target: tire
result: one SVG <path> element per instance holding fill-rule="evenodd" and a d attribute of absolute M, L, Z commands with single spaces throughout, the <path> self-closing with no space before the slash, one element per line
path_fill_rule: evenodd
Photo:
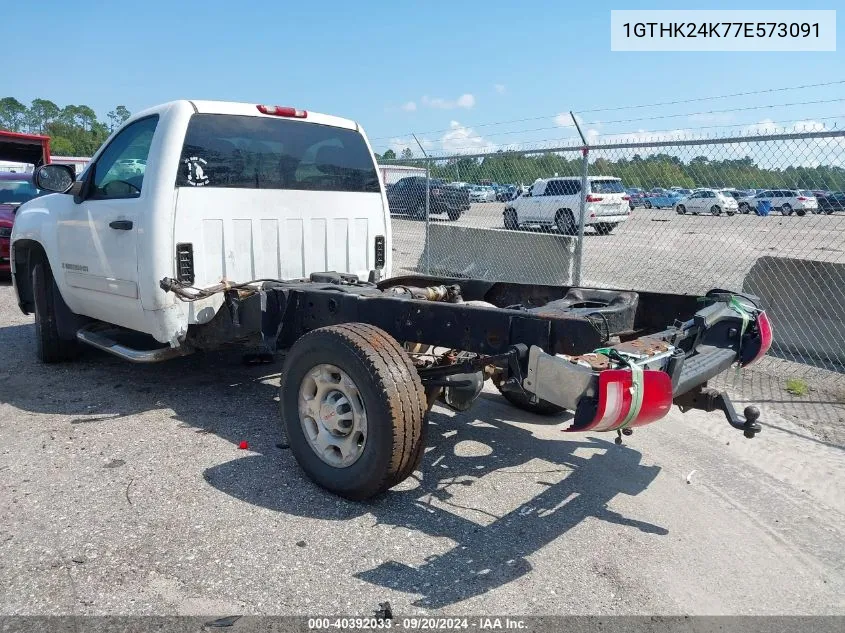
<path fill-rule="evenodd" d="M 455 221 L 459 220 L 462 214 L 461 210 L 456 210 L 450 209 L 447 211 L 447 215 L 450 221 Z"/>
<path fill-rule="evenodd" d="M 780 209 L 782 215 L 787 216 L 788 216 L 792 215 L 793 211 L 792 207 L 788 203 L 783 205 L 782 205 Z"/>
<path fill-rule="evenodd" d="M 570 236 L 578 234 L 578 227 L 576 224 L 573 213 L 568 210 L 560 210 L 555 217 L 555 226 L 561 234 Z"/>
<path fill-rule="evenodd" d="M 711 214 L 715 216 L 717 216 L 721 215 L 722 210 L 721 209 L 718 205 L 713 205 L 710 210 Z"/>
<path fill-rule="evenodd" d="M 43 260 L 35 264 L 32 269 L 32 285 L 35 308 L 35 332 L 36 356 L 42 363 L 51 364 L 71 360 L 78 355 L 78 343 L 74 340 L 68 340 L 60 338 L 58 330 L 56 302 L 63 301 L 54 280 L 49 264 Z"/>
<path fill-rule="evenodd" d="M 739 211 L 744 214 L 746 214 L 750 213 L 751 209 L 750 205 L 746 203 L 742 203 L 739 207 Z"/>
<path fill-rule="evenodd" d="M 734 211 L 726 211 L 726 215 L 730 217 L 734 216 L 737 213 Z"/>
<path fill-rule="evenodd" d="M 280 391 L 280 406 L 282 421 L 292 453 L 303 470 L 316 484 L 340 496 L 354 500 L 364 500 L 386 491 L 411 475 L 422 459 L 425 443 L 426 396 L 418 375 L 408 355 L 394 339 L 381 329 L 362 323 L 347 323 L 315 330 L 298 339 L 288 353 L 283 369 Z M 328 432 L 326 424 L 340 425 L 345 416 L 349 425 L 346 438 Z M 327 444 L 318 455 L 319 437 L 341 441 Z M 321 418 L 317 420 L 301 413 L 300 405 Z M 345 442 L 349 451 L 346 457 L 336 446 Z M 307 405 L 319 397 L 319 405 Z"/>
<path fill-rule="evenodd" d="M 643 206 L 647 209 L 652 209 L 652 204 L 650 201 L 646 200 Z"/>
<path fill-rule="evenodd" d="M 601 223 L 594 225 L 594 227 L 598 235 L 610 235 L 611 233 L 617 225 L 616 223 Z"/>
<path fill-rule="evenodd" d="M 426 215 L 425 202 L 421 200 L 417 205 L 412 212 L 411 215 L 414 219 L 425 220 Z"/>
<path fill-rule="evenodd" d="M 554 416 L 559 415 L 565 411 L 565 409 L 554 404 L 544 400 L 540 400 L 536 403 L 530 402 L 527 396 L 523 392 L 504 391 L 497 385 L 500 393 L 511 405 L 521 410 L 543 416 Z"/>
<path fill-rule="evenodd" d="M 795 212 L 797 216 L 802 217 L 806 215 L 806 210 L 804 209 L 796 209 Z"/>
<path fill-rule="evenodd" d="M 676 211 L 677 213 L 682 215 L 686 213 L 686 210 L 684 205 L 680 204 L 676 206 Z"/>
<path fill-rule="evenodd" d="M 518 230 L 519 228 L 518 216 L 516 210 L 512 209 L 505 209 L 503 216 L 503 222 L 505 230 Z"/>

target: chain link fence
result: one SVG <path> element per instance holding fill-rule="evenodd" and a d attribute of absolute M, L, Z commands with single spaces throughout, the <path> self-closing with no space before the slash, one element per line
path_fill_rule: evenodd
<path fill-rule="evenodd" d="M 501 150 L 472 154 L 436 155 L 380 162 L 393 217 L 394 271 L 396 275 L 416 272 L 540 284 L 574 285 L 698 294 L 716 287 L 762 297 L 776 329 L 776 347 L 772 349 L 771 370 L 777 378 L 812 376 L 842 395 L 845 346 L 845 130 L 703 139 L 632 140 L 583 146 Z"/>

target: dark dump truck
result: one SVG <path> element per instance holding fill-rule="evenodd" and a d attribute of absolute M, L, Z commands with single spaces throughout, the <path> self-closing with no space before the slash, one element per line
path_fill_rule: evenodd
<path fill-rule="evenodd" d="M 458 220 L 464 212 L 470 208 L 469 191 L 465 188 L 453 186 L 440 179 L 429 179 L 414 176 L 403 178 L 393 184 L 386 187 L 387 196 L 391 214 L 406 214 L 416 219 L 425 219 L 426 213 L 426 192 L 428 188 L 428 195 L 429 213 L 434 214 L 446 214 L 449 220 Z"/>

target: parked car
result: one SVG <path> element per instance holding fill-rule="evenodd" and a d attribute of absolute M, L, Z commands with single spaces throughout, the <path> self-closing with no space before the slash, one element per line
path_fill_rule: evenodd
<path fill-rule="evenodd" d="M 496 202 L 496 193 L 492 186 L 474 185 L 469 190 L 469 196 L 470 202 Z"/>
<path fill-rule="evenodd" d="M 724 211 L 728 216 L 732 216 L 738 211 L 738 203 L 733 197 L 723 192 L 712 189 L 707 189 L 694 192 L 678 201 L 674 206 L 676 212 L 681 215 L 689 213 L 694 214 L 708 213 L 712 215 L 721 215 Z"/>
<path fill-rule="evenodd" d="M 559 177 L 535 180 L 528 192 L 507 204 L 503 212 L 504 228 L 517 231 L 522 225 L 531 224 L 556 228 L 565 235 L 574 235 L 578 233 L 579 210 L 581 198 L 581 179 L 577 177 Z M 630 199 L 619 178 L 595 176 L 588 178 L 588 190 L 586 194 L 585 226 L 591 226 L 600 234 L 609 234 L 618 224 L 627 220 L 631 212 L 629 205 Z"/>
<path fill-rule="evenodd" d="M 746 192 L 735 189 L 722 189 L 720 193 L 730 196 L 739 203 L 740 200 L 748 195 Z"/>
<path fill-rule="evenodd" d="M 15 213 L 20 205 L 49 192 L 35 188 L 32 174 L 18 173 L 0 173 L 0 274 L 5 275 L 10 274 L 10 239 L 14 222 Z"/>
<path fill-rule="evenodd" d="M 425 219 L 426 199 L 426 178 L 421 176 L 413 176 L 403 178 L 387 187 L 387 196 L 391 214 L 404 213 L 418 219 Z M 469 192 L 465 189 L 450 186 L 440 179 L 429 179 L 429 210 L 431 214 L 446 214 L 450 220 L 458 220 L 463 212 L 469 209 Z"/>
<path fill-rule="evenodd" d="M 629 203 L 629 207 L 632 209 L 639 206 L 644 206 L 644 201 L 646 193 L 643 189 L 639 188 L 627 188 L 626 191 L 630 198 Z"/>
<path fill-rule="evenodd" d="M 496 201 L 502 202 L 506 202 L 514 199 L 517 195 L 517 189 L 515 185 L 502 185 L 496 188 Z"/>
<path fill-rule="evenodd" d="M 681 194 L 671 190 L 662 190 L 658 192 L 651 192 L 644 197 L 642 203 L 644 207 L 648 209 L 655 208 L 673 208 L 678 201 L 684 197 Z"/>
<path fill-rule="evenodd" d="M 756 212 L 759 201 L 768 201 L 772 209 L 780 211 L 784 215 L 792 215 L 793 212 L 800 216 L 805 215 L 808 210 L 814 212 L 818 209 L 818 203 L 815 197 L 802 195 L 796 190 L 776 189 L 762 191 L 753 196 L 742 198 L 739 202 L 739 211 L 743 213 Z"/>
<path fill-rule="evenodd" d="M 845 192 L 832 192 L 827 195 L 819 198 L 817 198 L 818 210 L 819 213 L 831 214 L 837 211 L 845 211 Z"/>

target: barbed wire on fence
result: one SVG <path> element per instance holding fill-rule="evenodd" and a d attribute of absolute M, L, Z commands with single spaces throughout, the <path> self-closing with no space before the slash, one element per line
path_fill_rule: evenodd
<path fill-rule="evenodd" d="M 380 162 L 393 218 L 394 260 L 398 272 L 422 272 L 528 283 L 577 284 L 610 288 L 699 294 L 715 287 L 761 295 L 779 334 L 775 355 L 816 368 L 841 372 L 845 362 L 845 290 L 845 129 L 787 131 L 771 126 L 765 130 L 746 130 L 734 135 L 710 134 L 600 139 L 584 147 L 580 140 L 486 152 L 430 152 L 428 157 Z M 425 206 L 403 205 L 397 183 L 414 178 L 430 193 Z M 695 189 L 709 189 L 703 197 Z"/>

